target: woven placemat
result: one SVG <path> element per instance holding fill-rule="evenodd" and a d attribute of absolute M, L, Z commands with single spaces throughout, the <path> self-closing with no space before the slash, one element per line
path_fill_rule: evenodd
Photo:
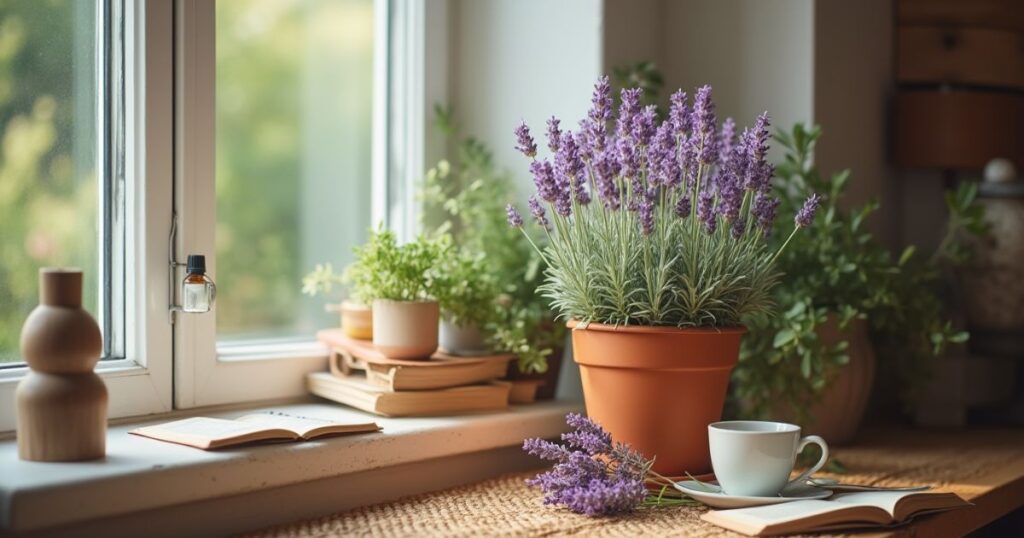
<path fill-rule="evenodd" d="M 612 518 L 592 518 L 574 514 L 566 510 L 543 505 L 540 490 L 525 485 L 525 480 L 537 473 L 509 475 L 470 485 L 435 493 L 420 495 L 389 503 L 366 507 L 340 514 L 265 530 L 249 535 L 254 538 L 279 537 L 299 538 L 352 536 L 399 537 L 445 536 L 450 537 L 577 535 L 594 536 L 739 536 L 701 521 L 698 517 L 707 509 L 703 507 L 668 507 L 641 510 L 629 515 Z"/>
<path fill-rule="evenodd" d="M 537 473 L 509 475 L 470 485 L 358 509 L 318 519 L 263 530 L 250 536 L 264 538 L 268 537 L 413 536 L 541 536 L 564 535 L 604 536 L 740 536 L 698 519 L 708 508 L 699 506 L 653 508 L 614 518 L 589 518 L 543 504 L 540 490 L 525 485 L 525 479 Z M 1000 476 L 1008 461 L 1019 461 L 1024 453 L 1024 431 L 957 432 L 883 432 L 864 437 L 858 446 L 836 448 L 832 453 L 850 469 L 843 476 L 829 475 L 852 483 L 892 486 L 913 486 L 930 484 L 940 491 L 952 491 L 969 500 L 991 488 L 994 476 Z"/>

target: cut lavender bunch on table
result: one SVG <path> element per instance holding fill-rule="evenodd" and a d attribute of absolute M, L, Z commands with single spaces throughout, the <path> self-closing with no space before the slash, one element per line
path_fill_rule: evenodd
<path fill-rule="evenodd" d="M 672 481 L 652 471 L 653 460 L 648 460 L 624 443 L 614 443 L 610 434 L 592 420 L 579 414 L 571 413 L 566 416 L 566 422 L 574 430 L 561 435 L 562 444 L 539 439 L 527 439 L 522 447 L 530 454 L 555 463 L 552 469 L 528 480 L 528 484 L 542 488 L 545 504 L 563 506 L 576 513 L 592 516 L 602 516 L 628 512 L 643 506 L 665 506 L 695 504 L 692 500 L 680 496 L 672 487 Z M 648 490 L 650 484 L 656 491 Z"/>

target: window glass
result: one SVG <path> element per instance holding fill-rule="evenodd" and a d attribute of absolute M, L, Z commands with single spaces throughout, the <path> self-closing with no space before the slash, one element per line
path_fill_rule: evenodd
<path fill-rule="evenodd" d="M 99 197 L 97 178 L 97 80 L 97 8 L 100 2 L 81 0 L 6 0 L 0 3 L 0 231 L 0 365 L 20 361 L 18 346 L 20 330 L 26 316 L 37 303 L 37 270 L 44 266 L 75 266 L 85 272 L 84 305 L 97 318 L 100 243 L 98 219 Z"/>
<path fill-rule="evenodd" d="M 373 0 L 221 0 L 216 3 L 216 229 L 217 331 L 219 341 L 253 338 L 311 336 L 315 329 L 337 324 L 337 316 L 324 312 L 325 299 L 301 296 L 301 276 L 317 263 L 331 262 L 338 271 L 350 260 L 352 247 L 362 242 L 370 225 L 371 197 L 371 110 L 373 70 Z"/>

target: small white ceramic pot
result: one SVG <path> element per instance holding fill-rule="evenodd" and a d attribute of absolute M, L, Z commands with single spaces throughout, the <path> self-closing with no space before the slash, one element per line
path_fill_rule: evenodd
<path fill-rule="evenodd" d="M 378 299 L 372 302 L 373 345 L 387 357 L 398 359 L 427 359 L 438 349 L 438 326 L 440 314 L 439 304 L 435 301 L 427 302 L 418 302 L 396 301 Z"/>
<path fill-rule="evenodd" d="M 440 327 L 440 347 L 452 355 L 465 356 L 479 356 L 486 355 L 489 351 L 478 325 L 474 323 L 469 323 L 464 326 L 460 326 L 446 319 L 442 319 Z"/>

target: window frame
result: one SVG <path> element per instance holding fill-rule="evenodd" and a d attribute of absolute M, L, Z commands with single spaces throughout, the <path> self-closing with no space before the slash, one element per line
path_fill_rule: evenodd
<path fill-rule="evenodd" d="M 112 351 L 123 345 L 123 357 L 101 361 L 95 370 L 105 382 L 109 395 L 108 418 L 116 418 L 166 412 L 172 409 L 171 329 L 166 315 L 166 247 L 170 221 L 170 138 L 173 126 L 170 121 L 172 100 L 169 70 L 151 69 L 146 66 L 170 65 L 171 41 L 169 4 L 156 0 L 109 2 L 99 18 L 100 35 L 107 36 L 112 32 L 123 40 L 123 62 L 113 63 L 117 56 L 106 42 L 100 46 L 97 67 L 104 76 L 98 86 L 99 112 L 97 127 L 100 132 L 98 168 L 102 174 L 125 174 L 112 180 L 123 182 L 123 212 L 124 224 L 123 249 L 111 244 L 113 251 L 100 257 L 107 266 L 102 269 L 104 285 L 116 284 L 116 256 L 124 255 L 124 288 L 100 301 L 110 301 L 116 319 L 118 305 L 123 304 L 124 322 L 120 327 L 123 337 Z M 10 404 L 0 405 L 0 432 L 14 430 L 16 413 L 14 393 L 19 382 L 30 370 L 25 365 L 0 370 L 0 400 Z M 117 331 L 119 327 L 115 320 L 100 321 Z"/>

